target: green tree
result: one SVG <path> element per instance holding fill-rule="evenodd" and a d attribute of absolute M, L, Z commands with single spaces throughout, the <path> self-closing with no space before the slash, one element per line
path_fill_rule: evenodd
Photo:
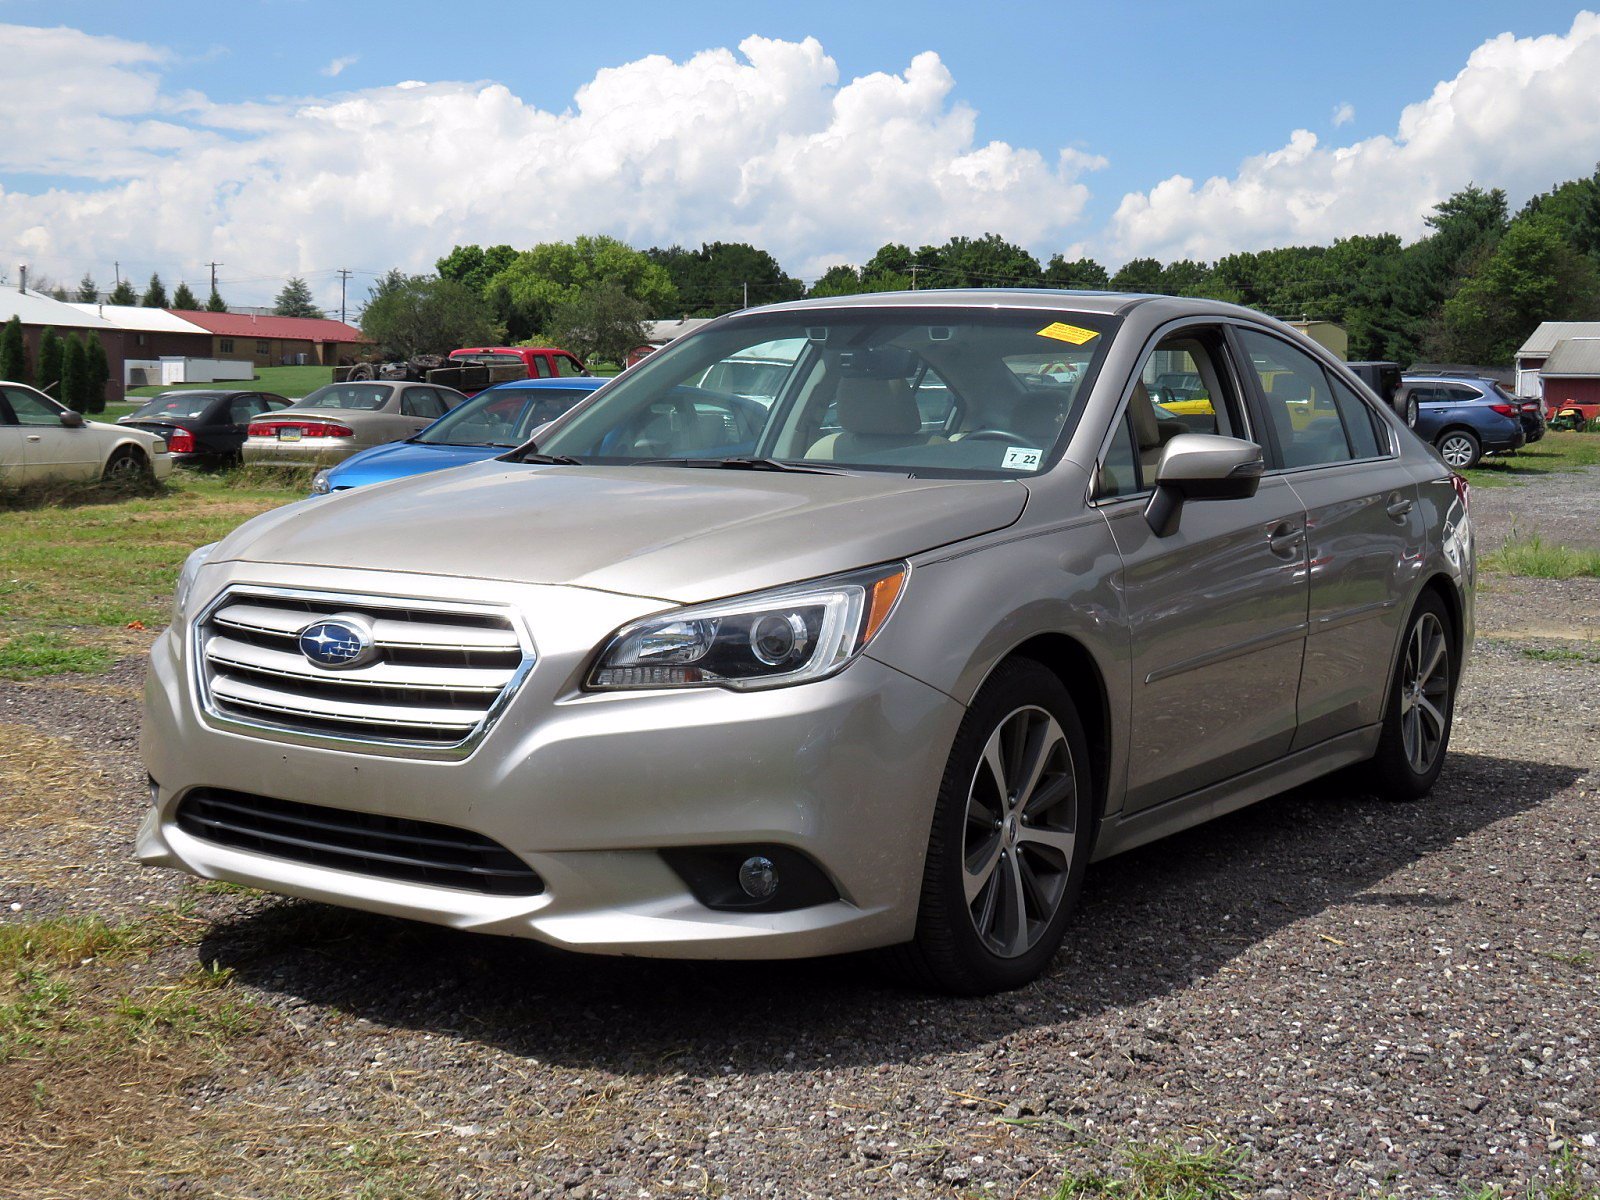
<path fill-rule="evenodd" d="M 80 303 L 95 303 L 98 299 L 98 286 L 90 273 L 86 271 L 78 286 L 74 299 Z"/>
<path fill-rule="evenodd" d="M 205 307 L 205 311 L 219 313 L 228 311 L 227 306 L 217 289 L 213 287 L 210 293 Z"/>
<path fill-rule="evenodd" d="M 542 243 L 521 254 L 491 280 L 486 293 L 497 316 L 506 323 L 510 337 L 520 340 L 546 328 L 557 305 L 585 290 L 613 282 L 628 295 L 644 304 L 649 312 L 674 312 L 678 307 L 677 293 L 666 270 L 643 253 L 612 237 L 584 235 L 571 242 Z"/>
<path fill-rule="evenodd" d="M 1123 265 L 1111 278 L 1110 285 L 1114 290 L 1130 292 L 1155 293 L 1160 290 L 1162 266 L 1158 260 L 1150 257 L 1132 259 Z"/>
<path fill-rule="evenodd" d="M 164 286 L 158 274 L 153 273 L 146 290 L 140 300 L 140 306 L 148 308 L 166 308 L 168 304 L 168 297 Z"/>
<path fill-rule="evenodd" d="M 374 284 L 360 318 L 362 330 L 368 338 L 377 343 L 384 356 L 403 359 L 422 354 L 446 354 L 454 348 L 497 343 L 502 335 L 486 302 L 463 283 L 434 276 L 406 276 L 394 270 Z"/>
<path fill-rule="evenodd" d="M 302 278 L 291 277 L 277 296 L 273 310 L 275 315 L 289 317 L 324 318 L 326 313 L 314 304 L 310 288 Z"/>
<path fill-rule="evenodd" d="M 1532 196 L 1518 215 L 1518 219 L 1537 217 L 1547 220 L 1579 252 L 1600 261 L 1600 166 L 1593 175 L 1559 184 L 1549 192 Z"/>
<path fill-rule="evenodd" d="M 797 299 L 806 293 L 803 282 L 784 273 L 774 256 L 749 244 L 715 242 L 692 251 L 677 245 L 665 250 L 653 248 L 645 253 L 667 272 L 677 294 L 675 310 L 654 312 L 659 317 L 676 315 L 713 316 L 742 307 Z"/>
<path fill-rule="evenodd" d="M 1555 222 L 1537 216 L 1513 222 L 1496 247 L 1443 305 L 1444 356 L 1448 360 L 1497 366 L 1510 364 L 1517 349 L 1539 323 L 1549 320 L 1588 320 L 1600 315 L 1600 286 L 1594 265 L 1567 242 Z"/>
<path fill-rule="evenodd" d="M 86 367 L 88 378 L 89 402 L 89 412 L 95 414 L 103 413 L 106 405 L 106 387 L 110 379 L 110 370 L 108 357 L 103 342 L 97 337 L 91 335 L 87 337 L 86 354 Z"/>
<path fill-rule="evenodd" d="M 54 299 L 61 302 L 68 302 L 71 298 L 71 294 L 65 286 L 57 284 L 52 287 L 49 292 L 50 296 Z"/>
<path fill-rule="evenodd" d="M 90 405 L 89 379 L 84 345 L 75 334 L 66 338 L 61 373 L 60 402 L 79 414 L 88 413 Z"/>
<path fill-rule="evenodd" d="M 61 397 L 60 383 L 63 369 L 64 347 L 62 339 L 52 327 L 46 327 L 41 333 L 38 345 L 35 386 L 60 401 Z"/>
<path fill-rule="evenodd" d="M 108 296 L 106 302 L 113 305 L 126 306 L 132 306 L 137 305 L 139 297 L 130 281 L 126 280 L 120 280 Z"/>
<path fill-rule="evenodd" d="M 197 297 L 189 288 L 186 282 L 181 281 L 173 295 L 171 308 L 181 311 L 196 311 L 200 306 Z"/>
<path fill-rule="evenodd" d="M 485 248 L 475 245 L 455 246 L 449 254 L 436 261 L 437 274 L 440 278 L 460 282 L 481 296 L 485 295 L 489 282 L 516 259 L 517 253 L 510 245 L 501 244 Z"/>
<path fill-rule="evenodd" d="M 25 341 L 19 316 L 14 315 L 0 332 L 0 379 L 18 383 L 31 383 L 27 365 Z"/>
<path fill-rule="evenodd" d="M 1035 257 L 1022 247 L 1006 241 L 997 234 L 987 233 L 978 238 L 953 237 L 942 245 L 920 247 L 913 258 L 918 286 L 970 288 L 1036 286 L 1043 284 L 1045 273 Z"/>
<path fill-rule="evenodd" d="M 811 297 L 822 298 L 858 294 L 864 290 L 861 270 L 853 266 L 842 264 L 830 268 L 812 284 L 807 294 Z"/>
<path fill-rule="evenodd" d="M 1159 281 L 1159 289 L 1163 294 L 1188 297 L 1208 295 L 1211 270 L 1207 264 L 1186 259 L 1172 262 L 1162 268 Z"/>
<path fill-rule="evenodd" d="M 600 361 L 622 364 L 631 350 L 647 342 L 647 333 L 644 324 L 651 312 L 643 302 L 630 295 L 614 280 L 596 286 L 579 290 L 557 304 L 546 328 L 549 335 L 558 345 L 571 351 L 590 364 Z"/>
<path fill-rule="evenodd" d="M 1060 253 L 1052 256 L 1044 271 L 1044 284 L 1050 287 L 1083 290 L 1103 290 L 1109 286 L 1110 278 L 1105 268 L 1092 258 L 1083 257 L 1069 262 Z"/>

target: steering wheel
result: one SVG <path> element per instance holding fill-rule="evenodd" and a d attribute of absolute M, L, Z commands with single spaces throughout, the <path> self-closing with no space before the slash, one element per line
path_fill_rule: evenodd
<path fill-rule="evenodd" d="M 1026 441 L 1022 435 L 1007 430 L 992 428 L 987 428 L 968 433 L 963 436 L 962 441 L 985 440 L 1005 441 L 1025 445 Z"/>

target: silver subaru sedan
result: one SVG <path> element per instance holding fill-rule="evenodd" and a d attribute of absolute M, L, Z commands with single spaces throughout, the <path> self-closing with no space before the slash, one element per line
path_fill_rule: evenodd
<path fill-rule="evenodd" d="M 888 946 L 916 981 L 966 994 L 1016 987 L 1048 968 L 1091 863 L 1346 767 L 1384 797 L 1421 797 L 1439 777 L 1473 625 L 1473 540 L 1466 486 L 1336 359 L 1284 325 L 1246 309 L 1200 300 L 1040 291 L 934 291 L 793 303 L 723 317 L 651 356 L 500 460 L 357 490 L 259 516 L 184 565 L 170 626 L 152 650 L 144 738 L 153 802 L 137 842 L 143 861 L 301 897 L 592 952 L 709 958 L 793 957 Z M 713 385 L 755 349 L 784 368 L 758 400 Z"/>

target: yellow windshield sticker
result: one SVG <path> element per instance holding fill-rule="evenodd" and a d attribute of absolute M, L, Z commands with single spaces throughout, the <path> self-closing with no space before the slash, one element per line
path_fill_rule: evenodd
<path fill-rule="evenodd" d="M 1059 322 L 1055 322 L 1038 331 L 1037 336 L 1045 337 L 1075 345 L 1083 345 L 1099 335 L 1097 331 Z"/>

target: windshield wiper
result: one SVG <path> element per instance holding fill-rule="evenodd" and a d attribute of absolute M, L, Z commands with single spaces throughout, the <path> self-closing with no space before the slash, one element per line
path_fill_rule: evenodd
<path fill-rule="evenodd" d="M 837 468 L 813 464 L 801 464 L 763 457 L 733 456 L 720 458 L 665 458 L 633 460 L 628 465 L 672 465 L 696 468 L 723 469 L 841 475 L 849 473 Z"/>
<path fill-rule="evenodd" d="M 554 455 L 532 451 L 525 453 L 517 454 L 513 460 L 519 462 L 540 465 L 582 465 L 582 460 L 576 457 L 565 455 Z"/>

